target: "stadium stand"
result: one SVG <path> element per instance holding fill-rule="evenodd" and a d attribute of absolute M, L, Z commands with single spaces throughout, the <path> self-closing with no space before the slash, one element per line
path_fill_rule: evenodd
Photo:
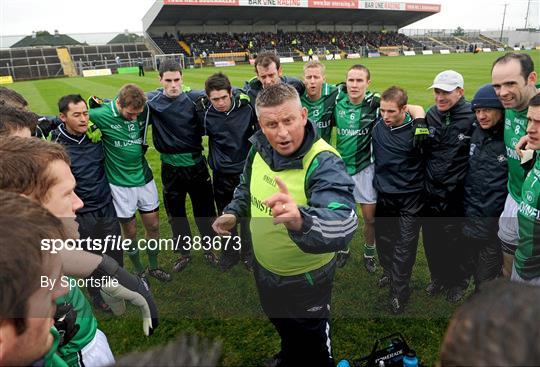
<path fill-rule="evenodd" d="M 139 59 L 143 59 L 147 67 L 151 66 L 153 54 L 144 43 L 124 43 L 120 44 L 111 44 L 94 46 L 82 45 L 81 44 L 55 47 L 19 47 L 0 50 L 0 76 L 12 76 L 14 80 L 37 79 L 64 76 L 74 76 L 81 73 L 83 69 L 110 68 L 114 71 L 120 66 L 136 66 Z M 120 57 L 121 62 L 119 66 L 115 60 L 116 56 Z M 129 38 L 133 38 L 130 34 Z"/>
<path fill-rule="evenodd" d="M 435 31 L 416 36 L 410 38 L 423 45 L 424 49 L 438 50 L 443 49 L 448 49 L 453 51 L 462 50 L 468 51 L 473 48 L 478 47 L 480 48 L 485 47 L 490 47 L 494 49 L 502 47 L 502 48 L 506 47 L 503 43 L 481 34 L 478 32 L 467 33 L 459 36 L 453 35 L 447 31 L 445 32 L 439 32 Z"/>
<path fill-rule="evenodd" d="M 118 56 L 121 61 L 121 66 L 133 66 L 139 58 L 147 59 L 152 57 L 152 53 L 148 49 L 144 43 L 138 43 L 134 44 L 112 44 L 93 46 L 77 46 L 67 47 L 73 60 L 79 69 L 88 67 L 95 68 L 105 67 L 107 68 L 116 69 L 118 66 L 114 59 Z"/>
<path fill-rule="evenodd" d="M 43 48 L 33 48 L 11 49 L 0 50 L 0 76 L 12 75 L 14 79 L 31 79 L 51 77 L 63 75 L 63 70 L 55 47 L 45 47 Z"/>
<path fill-rule="evenodd" d="M 179 45 L 178 41 L 172 36 L 170 37 L 151 37 L 152 39 L 164 54 L 176 54 L 181 53 L 185 55 L 188 55 L 184 49 Z"/>
<path fill-rule="evenodd" d="M 242 33 L 199 33 L 183 34 L 177 33 L 177 38 L 167 32 L 161 37 L 151 36 L 154 41 L 164 53 L 184 53 L 187 57 L 191 54 L 199 55 L 204 51 L 208 55 L 215 53 L 240 52 L 250 51 L 255 52 L 262 50 L 274 49 L 281 53 L 305 53 L 311 48 L 315 50 L 339 50 L 349 52 L 358 52 L 365 47 L 374 48 L 389 46 L 394 46 L 412 48 L 421 46 L 418 42 L 400 33 L 391 31 L 387 32 L 364 31 L 352 32 L 325 32 L 321 31 L 303 32 L 284 32 L 279 30 L 275 33 L 270 32 Z M 189 52 L 179 46 L 183 41 L 189 48 Z"/>

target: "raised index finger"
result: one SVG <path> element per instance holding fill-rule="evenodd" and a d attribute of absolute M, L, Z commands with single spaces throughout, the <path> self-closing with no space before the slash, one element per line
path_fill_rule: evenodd
<path fill-rule="evenodd" d="M 280 192 L 284 194 L 289 195 L 288 189 L 286 185 L 282 179 L 278 176 L 276 176 L 275 179 L 276 183 L 278 186 Z"/>

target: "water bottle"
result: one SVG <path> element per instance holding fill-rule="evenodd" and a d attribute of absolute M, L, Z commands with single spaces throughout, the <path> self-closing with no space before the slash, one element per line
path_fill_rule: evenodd
<path fill-rule="evenodd" d="M 349 360 L 344 359 L 338 362 L 337 367 L 350 367 L 350 365 L 348 361 Z"/>
<path fill-rule="evenodd" d="M 414 350 L 409 350 L 405 355 L 403 358 L 403 366 L 406 367 L 418 367 L 418 359 Z"/>

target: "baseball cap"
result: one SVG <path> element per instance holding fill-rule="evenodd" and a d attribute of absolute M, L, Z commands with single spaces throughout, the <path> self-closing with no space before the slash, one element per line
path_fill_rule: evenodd
<path fill-rule="evenodd" d="M 464 81 L 462 75 L 455 71 L 451 70 L 445 70 L 437 75 L 434 80 L 432 85 L 427 89 L 431 89 L 435 88 L 450 92 L 457 88 L 464 88 Z"/>
<path fill-rule="evenodd" d="M 504 110 L 504 107 L 497 96 L 493 87 L 491 84 L 486 84 L 479 89 L 476 93 L 471 103 L 471 108 L 474 110 L 478 108 L 492 108 Z"/>

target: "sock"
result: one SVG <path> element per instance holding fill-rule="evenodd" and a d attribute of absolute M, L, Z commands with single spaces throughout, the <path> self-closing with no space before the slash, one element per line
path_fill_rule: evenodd
<path fill-rule="evenodd" d="M 128 255 L 129 258 L 133 265 L 136 272 L 138 273 L 143 272 L 144 268 L 140 260 L 138 247 L 137 249 L 136 245 L 135 245 L 131 247 L 129 251 L 127 251 Z"/>
<path fill-rule="evenodd" d="M 158 249 L 152 250 L 147 249 L 147 253 L 149 262 L 149 268 L 152 269 L 156 269 L 158 266 L 158 255 L 159 251 Z"/>
<path fill-rule="evenodd" d="M 375 254 L 375 246 L 374 244 L 370 245 L 368 244 L 364 244 L 364 257 L 367 258 L 373 258 Z"/>

